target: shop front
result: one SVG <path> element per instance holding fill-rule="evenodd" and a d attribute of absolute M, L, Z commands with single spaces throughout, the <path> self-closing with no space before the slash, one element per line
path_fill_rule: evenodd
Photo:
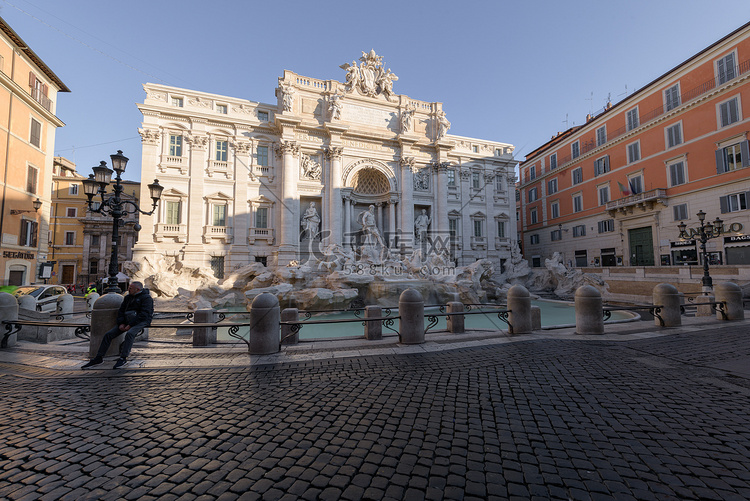
<path fill-rule="evenodd" d="M 723 238 L 726 257 L 726 263 L 729 265 L 745 265 L 750 264 L 750 235 L 736 235 Z"/>

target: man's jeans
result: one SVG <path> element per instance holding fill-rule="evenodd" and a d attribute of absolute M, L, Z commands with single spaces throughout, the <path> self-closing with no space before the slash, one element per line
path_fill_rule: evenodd
<path fill-rule="evenodd" d="M 146 321 L 132 326 L 129 330 L 125 332 L 125 337 L 120 349 L 120 358 L 128 359 L 127 358 L 132 348 L 136 335 L 143 331 L 148 324 Z M 122 333 L 119 328 L 119 325 L 117 325 L 105 333 L 97 353 L 97 357 L 104 357 L 108 350 L 112 341 Z"/>

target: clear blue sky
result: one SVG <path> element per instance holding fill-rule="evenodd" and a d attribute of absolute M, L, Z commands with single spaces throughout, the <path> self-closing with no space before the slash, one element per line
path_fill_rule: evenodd
<path fill-rule="evenodd" d="M 588 112 L 602 109 L 610 94 L 613 104 L 655 78 L 750 20 L 750 0 L 697 0 L 441 1 L 324 1 L 214 0 L 210 2 L 163 0 L 111 2 L 96 0 L 0 0 L 0 14 L 72 91 L 58 96 L 57 115 L 67 124 L 57 132 L 55 153 L 75 161 L 82 175 L 119 148 L 131 159 L 125 178 L 139 180 L 141 145 L 137 130 L 142 120 L 135 103 L 144 101 L 143 83 L 152 82 L 275 104 L 274 89 L 285 68 L 313 78 L 345 80 L 340 65 L 358 58 L 363 51 L 375 50 L 398 77 L 394 92 L 422 100 L 443 102 L 453 134 L 512 143 L 520 160 L 558 131 L 583 122 Z"/>

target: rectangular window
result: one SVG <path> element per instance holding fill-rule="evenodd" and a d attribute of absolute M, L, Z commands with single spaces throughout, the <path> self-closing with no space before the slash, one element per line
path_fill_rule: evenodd
<path fill-rule="evenodd" d="M 449 168 L 446 172 L 447 176 L 448 186 L 454 186 L 456 185 L 455 178 L 455 170 Z"/>
<path fill-rule="evenodd" d="M 669 111 L 680 106 L 681 102 L 679 90 L 679 85 L 677 84 L 664 91 L 664 99 L 666 111 Z"/>
<path fill-rule="evenodd" d="M 669 165 L 670 186 L 676 186 L 681 185 L 686 183 L 686 178 L 685 167 L 683 162 L 678 162 Z"/>
<path fill-rule="evenodd" d="M 604 145 L 607 141 L 606 126 L 601 126 L 600 128 L 596 129 L 596 134 L 597 146 Z"/>
<path fill-rule="evenodd" d="M 717 66 L 717 76 L 719 85 L 723 84 L 734 78 L 736 75 L 734 57 L 734 53 L 730 53 L 716 62 Z"/>
<path fill-rule="evenodd" d="M 482 221 L 477 219 L 476 218 L 473 222 L 474 230 L 474 236 L 477 237 L 482 237 L 483 234 L 482 229 Z"/>
<path fill-rule="evenodd" d="M 573 185 L 580 184 L 583 180 L 582 172 L 582 168 L 581 167 L 574 169 L 572 172 L 572 183 Z"/>
<path fill-rule="evenodd" d="M 171 101 L 173 106 L 178 107 L 183 107 L 184 103 L 183 98 L 179 97 L 172 97 Z"/>
<path fill-rule="evenodd" d="M 181 224 L 181 201 L 166 201 L 166 217 L 165 224 Z"/>
<path fill-rule="evenodd" d="M 551 218 L 556 218 L 560 217 L 559 202 L 553 202 L 550 206 Z"/>
<path fill-rule="evenodd" d="M 258 111 L 257 114 L 258 120 L 267 122 L 269 119 L 269 113 L 265 111 Z"/>
<path fill-rule="evenodd" d="M 750 196 L 750 192 L 743 192 L 741 193 L 737 193 L 726 196 L 720 197 L 720 201 L 721 213 L 733 212 L 747 209 L 747 201 Z"/>
<path fill-rule="evenodd" d="M 29 193 L 33 194 L 37 194 L 38 178 L 38 168 L 29 165 L 27 171 L 27 184 L 26 188 Z"/>
<path fill-rule="evenodd" d="M 89 264 L 89 273 L 93 275 L 99 274 L 98 273 L 98 262 L 96 259 L 92 259 Z"/>
<path fill-rule="evenodd" d="M 535 188 L 531 188 L 528 192 L 528 200 L 529 202 L 533 202 L 537 200 L 538 198 L 538 187 L 533 187 Z"/>
<path fill-rule="evenodd" d="M 628 163 L 632 163 L 640 160 L 640 146 L 639 141 L 631 144 L 627 145 L 627 149 Z"/>
<path fill-rule="evenodd" d="M 573 208 L 574 212 L 581 212 L 583 209 L 582 195 L 578 194 L 573 196 Z"/>
<path fill-rule="evenodd" d="M 100 244 L 100 235 L 91 235 L 91 246 L 99 246 Z"/>
<path fill-rule="evenodd" d="M 578 225 L 573 227 L 573 237 L 578 237 L 585 236 L 586 234 L 586 229 L 585 225 Z"/>
<path fill-rule="evenodd" d="M 228 112 L 228 106 L 224 104 L 217 104 L 216 107 L 216 111 L 221 114 L 227 114 Z"/>
<path fill-rule="evenodd" d="M 228 142 L 224 140 L 216 140 L 216 150 L 215 159 L 216 161 L 225 162 L 227 161 Z"/>
<path fill-rule="evenodd" d="M 594 171 L 596 177 L 610 171 L 609 160 L 609 155 L 599 158 L 594 161 Z"/>
<path fill-rule="evenodd" d="M 41 123 L 33 118 L 31 118 L 30 134 L 30 138 L 29 140 L 32 145 L 38 148 L 42 147 L 41 146 Z"/>
<path fill-rule="evenodd" d="M 739 114 L 738 101 L 737 96 L 719 105 L 720 113 L 720 126 L 723 127 L 727 126 L 739 121 Z"/>
<path fill-rule="evenodd" d="M 539 244 L 539 235 L 537 234 L 532 234 L 534 235 L 530 235 L 530 244 L 533 245 Z"/>
<path fill-rule="evenodd" d="M 635 194 L 643 192 L 643 180 L 642 175 L 638 174 L 640 175 L 634 176 L 629 178 L 629 183 L 631 194 Z"/>
<path fill-rule="evenodd" d="M 547 186 L 547 193 L 548 195 L 556 193 L 558 190 L 558 182 L 556 178 L 548 181 Z"/>
<path fill-rule="evenodd" d="M 268 166 L 269 164 L 268 159 L 269 161 L 268 154 L 268 146 L 259 146 L 256 148 L 257 162 L 259 166 Z"/>
<path fill-rule="evenodd" d="M 497 237 L 500 238 L 505 238 L 506 234 L 505 233 L 505 222 L 503 221 L 497 221 Z"/>
<path fill-rule="evenodd" d="M 607 219 L 609 220 L 600 221 L 597 223 L 598 229 L 598 233 L 602 233 L 613 232 L 614 230 L 614 219 Z"/>
<path fill-rule="evenodd" d="M 479 149 L 477 145 L 473 145 L 472 148 L 472 152 L 477 153 L 478 153 Z"/>
<path fill-rule="evenodd" d="M 169 144 L 169 156 L 182 157 L 182 139 L 183 139 L 181 135 L 170 135 Z"/>
<path fill-rule="evenodd" d="M 450 239 L 452 243 L 455 243 L 455 240 L 458 234 L 458 219 L 454 218 L 449 218 L 449 233 Z"/>
<path fill-rule="evenodd" d="M 603 186 L 598 188 L 599 205 L 605 205 L 610 199 L 610 193 L 609 186 Z"/>
<path fill-rule="evenodd" d="M 210 265 L 214 275 L 216 278 L 220 279 L 224 278 L 224 256 L 212 256 L 210 260 Z"/>
<path fill-rule="evenodd" d="M 473 189 L 477 190 L 481 188 L 480 178 L 480 174 L 477 172 L 473 172 L 472 175 L 472 185 Z"/>
<path fill-rule="evenodd" d="M 26 219 L 22 219 L 21 224 L 19 243 L 22 246 L 33 247 L 37 247 L 38 223 L 35 221 Z"/>
<path fill-rule="evenodd" d="M 503 186 L 503 176 L 497 174 L 495 178 L 496 190 L 498 193 L 502 193 L 504 191 Z"/>
<path fill-rule="evenodd" d="M 78 195 L 79 187 L 79 185 L 74 183 L 69 185 L 69 195 Z"/>
<path fill-rule="evenodd" d="M 67 209 L 66 207 L 66 217 L 68 217 L 75 218 L 77 215 L 77 208 L 72 207 L 68 207 Z"/>
<path fill-rule="evenodd" d="M 268 228 L 268 208 L 265 207 L 261 207 L 256 209 L 255 216 L 255 227 L 263 229 Z"/>
<path fill-rule="evenodd" d="M 534 180 L 536 177 L 536 166 L 531 166 L 530 171 L 530 180 Z"/>
<path fill-rule="evenodd" d="M 579 141 L 577 141 L 571 144 L 571 159 L 574 159 L 580 156 L 580 146 Z"/>
<path fill-rule="evenodd" d="M 687 205 L 688 204 L 684 203 L 673 206 L 674 221 L 680 221 L 688 219 L 688 212 Z"/>
<path fill-rule="evenodd" d="M 531 209 L 530 212 L 530 224 L 534 224 L 538 223 L 538 220 L 537 209 Z"/>
<path fill-rule="evenodd" d="M 717 173 L 719 174 L 735 170 L 742 167 L 747 167 L 750 159 L 750 153 L 748 150 L 748 141 L 743 141 L 740 143 L 734 144 L 720 149 L 716 151 L 716 155 Z"/>
<path fill-rule="evenodd" d="M 667 128 L 666 129 L 667 143 L 667 147 L 671 148 L 680 144 L 683 142 L 681 128 L 681 123 L 677 123 Z"/>
<path fill-rule="evenodd" d="M 629 131 L 634 129 L 638 127 L 639 125 L 638 108 L 635 108 L 628 111 L 626 115 L 627 123 L 627 130 Z"/>
<path fill-rule="evenodd" d="M 551 234 L 551 241 L 558 241 L 562 239 L 562 233 L 560 229 L 551 231 L 550 236 Z"/>
<path fill-rule="evenodd" d="M 75 241 L 76 233 L 73 231 L 66 231 L 65 234 L 65 245 L 75 245 Z"/>
<path fill-rule="evenodd" d="M 550 156 L 550 170 L 556 169 L 557 167 L 557 154 L 555 153 Z"/>
<path fill-rule="evenodd" d="M 213 226 L 226 226 L 226 219 L 227 205 L 213 205 Z"/>

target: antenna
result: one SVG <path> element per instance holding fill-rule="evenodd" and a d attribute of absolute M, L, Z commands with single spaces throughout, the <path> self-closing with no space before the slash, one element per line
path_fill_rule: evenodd
<path fill-rule="evenodd" d="M 593 91 L 591 91 L 590 98 L 587 98 L 585 99 L 590 101 L 590 115 L 593 115 L 593 95 L 594 95 Z"/>
<path fill-rule="evenodd" d="M 566 113 L 565 118 L 566 119 L 562 122 L 566 125 L 566 129 L 568 126 L 568 113 Z"/>
<path fill-rule="evenodd" d="M 625 92 L 623 94 L 619 94 L 618 97 L 623 96 L 627 96 L 628 94 L 628 87 L 626 83 L 625 85 Z"/>

